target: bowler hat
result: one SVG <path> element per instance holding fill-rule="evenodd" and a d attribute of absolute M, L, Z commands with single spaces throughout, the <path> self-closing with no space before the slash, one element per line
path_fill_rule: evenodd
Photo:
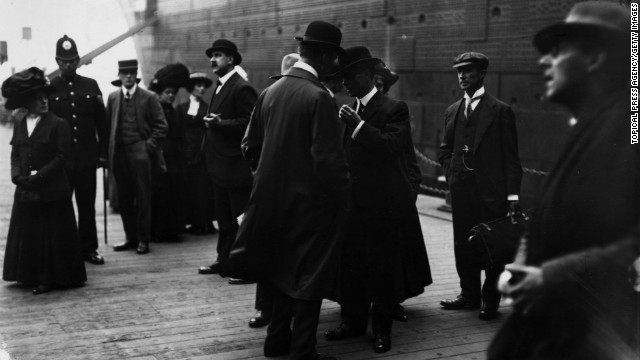
<path fill-rule="evenodd" d="M 122 60 L 118 61 L 118 73 L 125 71 L 136 71 L 137 73 L 138 67 L 138 62 L 135 58 L 130 60 Z M 111 84 L 118 87 L 122 86 L 122 83 L 120 79 L 117 79 L 113 81 L 112 80 Z M 142 80 L 140 78 L 136 78 L 136 83 L 138 83 Z"/>
<path fill-rule="evenodd" d="M 214 41 L 211 47 L 206 50 L 206 54 L 210 59 L 214 51 L 221 51 L 228 54 L 233 56 L 235 60 L 234 65 L 240 65 L 242 61 L 242 58 L 237 49 L 237 47 L 232 41 L 225 39 L 219 39 Z"/>
<path fill-rule="evenodd" d="M 301 45 L 308 44 L 319 44 L 335 48 L 338 52 L 338 54 L 344 54 L 344 49 L 340 46 L 342 34 L 339 28 L 329 23 L 322 21 L 313 21 L 308 25 L 303 37 L 298 36 L 293 39 L 299 40 Z"/>
<path fill-rule="evenodd" d="M 378 64 L 381 63 L 381 59 L 372 57 L 370 52 L 368 48 L 363 46 L 357 46 L 346 49 L 344 54 L 338 57 L 339 69 L 336 73 L 331 75 L 337 75 L 341 74 L 350 69 L 356 66 L 361 66 L 368 67 L 372 69 Z"/>
<path fill-rule="evenodd" d="M 48 94 L 55 92 L 55 87 L 50 84 L 43 71 L 36 67 L 32 67 L 12 75 L 3 82 L 1 88 L 2 95 L 7 99 L 4 107 L 8 110 L 12 110 L 23 106 L 25 100 L 28 100 L 29 95 L 38 90 L 43 90 Z"/>
<path fill-rule="evenodd" d="M 575 4 L 564 21 L 548 26 L 537 33 L 534 38 L 534 46 L 542 53 L 547 53 L 561 41 L 582 39 L 609 46 L 627 46 L 630 42 L 630 12 L 622 6 L 611 2 L 590 1 Z"/>
<path fill-rule="evenodd" d="M 466 52 L 455 57 L 453 63 L 453 68 L 457 68 L 459 67 L 473 64 L 478 66 L 478 68 L 482 70 L 486 70 L 489 64 L 489 60 L 484 54 L 477 52 Z"/>
<path fill-rule="evenodd" d="M 56 59 L 65 60 L 73 60 L 79 57 L 76 44 L 74 40 L 70 38 L 66 34 L 57 41 L 56 48 Z"/>
<path fill-rule="evenodd" d="M 167 87 L 171 87 L 177 89 L 187 86 L 189 79 L 189 70 L 183 63 L 176 63 L 167 65 L 157 71 L 149 86 L 149 90 L 153 91 L 159 94 Z"/>
<path fill-rule="evenodd" d="M 196 83 L 200 82 L 204 82 L 206 88 L 210 87 L 213 83 L 211 79 L 208 77 L 206 73 L 202 72 L 194 72 L 189 75 L 189 78 L 187 88 L 188 90 L 192 90 Z"/>

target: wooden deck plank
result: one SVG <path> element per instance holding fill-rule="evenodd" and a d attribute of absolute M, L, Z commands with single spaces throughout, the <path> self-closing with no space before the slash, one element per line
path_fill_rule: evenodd
<path fill-rule="evenodd" d="M 105 256 L 106 264 L 102 266 L 87 265 L 88 281 L 85 287 L 33 296 L 28 288 L 7 282 L 0 285 L 0 360 L 58 359 L 71 360 L 106 360 L 115 359 L 158 360 L 191 359 L 195 360 L 264 359 L 262 352 L 265 329 L 251 329 L 246 324 L 254 312 L 255 285 L 230 286 L 222 277 L 197 275 L 197 267 L 211 263 L 215 254 L 216 236 L 184 236 L 181 243 L 151 243 L 151 254 L 139 256 L 132 252 L 113 252 L 109 246 L 124 238 L 119 215 L 108 212 L 109 247 L 101 243 L 99 251 Z M 409 319 L 408 323 L 394 323 L 391 352 L 383 354 L 372 353 L 372 334 L 337 342 L 328 342 L 322 337 L 323 332 L 340 324 L 339 305 L 328 300 L 323 303 L 318 334 L 318 351 L 346 360 L 367 359 L 482 359 L 488 343 L 505 316 L 491 322 L 479 321 L 476 311 L 445 311 L 440 308 L 439 301 L 443 298 L 455 296 L 458 290 L 458 281 L 454 264 L 450 215 L 435 210 L 444 200 L 420 196 L 418 204 L 425 241 L 429 253 L 434 284 L 426 288 L 425 293 L 404 303 Z M 9 158 L 6 150 L 0 157 L 0 267 L 3 260 L 12 202 L 13 187 L 9 179 Z M 102 239 L 102 205 L 99 201 L 96 205 L 99 235 Z M 0 143 L 8 144 L 11 131 L 0 126 Z M 501 312 L 508 315 L 510 308 L 503 308 Z"/>

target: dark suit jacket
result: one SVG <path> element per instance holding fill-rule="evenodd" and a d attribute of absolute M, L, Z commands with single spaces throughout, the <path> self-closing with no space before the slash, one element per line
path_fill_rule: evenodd
<path fill-rule="evenodd" d="M 509 106 L 485 92 L 485 94 L 473 112 L 479 112 L 480 118 L 476 130 L 473 149 L 475 169 L 475 177 L 477 188 L 485 204 L 494 211 L 499 212 L 506 210 L 507 196 L 511 194 L 519 194 L 522 176 L 522 169 L 519 158 L 516 127 L 514 113 Z M 445 112 L 445 125 L 444 136 L 440 148 L 441 152 L 440 159 L 444 173 L 450 186 L 455 183 L 456 179 L 450 166 L 452 162 L 456 121 L 459 112 L 464 111 L 465 100 L 462 98 L 447 108 Z"/>
<path fill-rule="evenodd" d="M 221 124 L 212 125 L 206 130 L 205 151 L 205 159 L 208 171 L 217 185 L 225 187 L 242 187 L 251 185 L 252 177 L 248 164 L 241 154 L 241 142 L 247 127 L 253 109 L 257 99 L 257 91 L 237 73 L 229 78 L 217 95 L 214 90 L 207 114 L 213 113 L 218 114 L 223 120 Z"/>
<path fill-rule="evenodd" d="M 135 103 L 136 109 L 136 117 L 139 129 L 143 138 L 147 144 L 147 149 L 152 153 L 161 155 L 161 152 L 157 152 L 163 139 L 166 137 L 168 125 L 163 111 L 159 101 L 156 95 L 144 89 L 138 87 L 132 99 Z M 108 118 L 110 122 L 109 141 L 109 168 L 113 170 L 113 159 L 116 142 L 117 127 L 119 120 L 121 102 L 123 99 L 121 88 L 109 94 L 106 110 Z M 156 164 L 164 162 L 163 158 L 161 161 L 156 160 Z"/>
<path fill-rule="evenodd" d="M 102 94 L 95 80 L 76 74 L 70 86 L 68 81 L 59 76 L 53 79 L 50 83 L 57 89 L 49 97 L 49 104 L 51 112 L 67 121 L 71 132 L 71 151 L 67 157 L 67 166 L 95 167 L 99 156 L 107 159 L 108 139 L 108 126 Z"/>
<path fill-rule="evenodd" d="M 28 136 L 26 121 L 26 113 L 16 119 L 13 132 L 11 158 L 11 175 L 12 179 L 18 176 L 29 176 L 32 170 L 36 170 L 42 178 L 41 184 L 38 188 L 41 200 L 47 202 L 61 200 L 71 196 L 71 190 L 64 169 L 66 157 L 70 150 L 70 131 L 65 121 L 51 113 L 47 113 L 41 119 L 30 136 Z M 15 195 L 16 199 L 23 186 L 17 186 Z"/>

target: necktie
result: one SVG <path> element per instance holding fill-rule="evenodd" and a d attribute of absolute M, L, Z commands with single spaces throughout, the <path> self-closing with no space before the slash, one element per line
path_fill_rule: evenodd
<path fill-rule="evenodd" d="M 473 111 L 472 104 L 475 100 L 477 100 L 481 98 L 481 96 L 475 96 L 477 97 L 470 98 L 465 109 L 465 118 L 467 118 L 468 119 L 471 115 Z"/>
<path fill-rule="evenodd" d="M 131 99 L 131 95 L 128 90 L 127 92 L 126 90 L 125 96 L 125 100 L 128 101 Z"/>
<path fill-rule="evenodd" d="M 357 113 L 360 116 L 362 116 L 363 111 L 364 113 L 365 105 L 361 102 L 359 102 L 359 107 Z"/>
<path fill-rule="evenodd" d="M 220 92 L 222 85 L 221 81 L 219 80 L 217 80 L 216 83 L 217 86 L 216 87 L 215 94 L 218 94 Z"/>

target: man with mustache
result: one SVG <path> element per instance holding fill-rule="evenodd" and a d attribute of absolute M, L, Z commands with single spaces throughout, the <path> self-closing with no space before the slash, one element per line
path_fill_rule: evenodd
<path fill-rule="evenodd" d="M 480 309 L 479 319 L 490 320 L 497 316 L 501 296 L 497 289 L 497 279 L 505 266 L 498 266 L 484 269 L 486 277 L 483 287 L 481 283 L 481 266 L 474 257 L 468 242 L 470 229 L 479 223 L 497 219 L 518 208 L 518 197 L 522 175 L 522 170 L 519 159 L 515 117 L 511 108 L 486 92 L 483 83 L 490 62 L 485 55 L 477 52 L 462 53 L 455 58 L 453 66 L 457 71 L 459 84 L 465 96 L 453 104 L 445 111 L 445 128 L 441 147 L 440 161 L 449 186 L 452 200 L 455 260 L 460 282 L 461 292 L 456 298 L 443 300 L 440 304 L 445 309 Z"/>
<path fill-rule="evenodd" d="M 238 230 L 237 217 L 244 212 L 250 195 L 253 178 L 248 162 L 243 158 L 240 145 L 257 98 L 257 91 L 237 71 L 236 66 L 241 64 L 242 57 L 234 43 L 225 39 L 215 40 L 211 48 L 206 50 L 206 55 L 210 58 L 211 66 L 218 79 L 204 120 L 206 128 L 204 150 L 206 167 L 213 184 L 215 200 L 215 208 L 219 229 L 216 261 L 209 266 L 199 268 L 199 274 L 215 274 L 220 272 L 220 263 L 227 259 Z M 242 279 L 230 278 L 229 284 L 243 284 L 248 282 Z"/>

